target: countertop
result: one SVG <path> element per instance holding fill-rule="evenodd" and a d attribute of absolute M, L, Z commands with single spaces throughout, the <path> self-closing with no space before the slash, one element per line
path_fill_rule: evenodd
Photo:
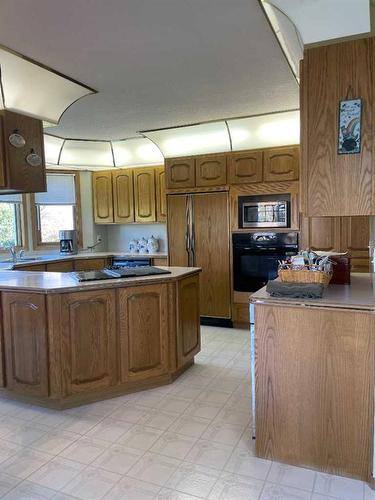
<path fill-rule="evenodd" d="M 1 256 L 0 258 L 0 270 L 10 270 L 27 265 L 39 264 L 57 262 L 68 260 L 75 260 L 91 258 L 109 258 L 113 257 L 132 258 L 167 258 L 168 254 L 164 253 L 146 254 L 135 253 L 135 254 L 120 252 L 94 252 L 86 251 L 84 252 L 80 252 L 75 255 L 70 255 L 66 256 L 58 254 L 41 255 L 36 253 L 29 256 L 32 258 L 28 260 L 29 255 L 26 256 L 24 260 L 15 263 L 11 262 L 1 262 L 7 260 L 9 256 L 5 255 L 2 260 Z"/>
<path fill-rule="evenodd" d="M 256 304 L 283 305 L 294 306 L 317 307 L 331 307 L 345 309 L 360 309 L 364 310 L 375 311 L 375 274 L 369 273 L 353 273 L 351 276 L 351 285 L 330 285 L 324 291 L 323 297 L 319 299 L 307 299 L 289 298 L 271 297 L 266 291 L 266 286 L 251 295 L 250 302 Z"/>
<path fill-rule="evenodd" d="M 201 268 L 183 267 L 175 267 L 157 266 L 171 271 L 171 274 L 158 275 L 139 277 L 123 278 L 119 278 L 86 282 L 78 282 L 72 277 L 70 273 L 46 272 L 24 271 L 10 270 L 0 271 L 0 291 L 26 291 L 44 293 L 74 292 L 79 291 L 133 286 L 137 284 L 146 284 L 165 281 L 174 281 L 186 276 L 194 274 L 201 271 Z"/>

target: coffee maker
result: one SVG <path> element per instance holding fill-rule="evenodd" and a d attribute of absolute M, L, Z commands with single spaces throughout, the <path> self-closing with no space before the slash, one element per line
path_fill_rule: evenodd
<path fill-rule="evenodd" d="M 59 230 L 60 248 L 60 255 L 74 255 L 78 253 L 77 234 L 77 230 Z"/>

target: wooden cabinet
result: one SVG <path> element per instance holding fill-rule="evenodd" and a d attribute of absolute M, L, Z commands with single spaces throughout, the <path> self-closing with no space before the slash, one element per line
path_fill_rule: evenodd
<path fill-rule="evenodd" d="M 74 270 L 77 271 L 82 271 L 101 270 L 106 266 L 108 262 L 106 258 L 86 258 L 82 259 L 78 259 L 74 261 Z"/>
<path fill-rule="evenodd" d="M 148 285 L 119 290 L 119 305 L 120 315 L 119 326 L 121 361 L 121 382 L 132 381 L 140 381 L 163 374 L 168 373 L 168 301 L 167 284 L 162 285 Z"/>
<path fill-rule="evenodd" d="M 187 188 L 191 188 L 195 187 L 195 157 L 189 157 L 187 158 L 180 158 L 166 159 L 165 163 L 166 177 L 166 187 L 169 189 Z"/>
<path fill-rule="evenodd" d="M 263 151 L 245 151 L 243 152 L 235 153 L 231 154 L 229 170 L 229 180 L 230 184 L 244 184 L 262 182 L 263 178 Z"/>
<path fill-rule="evenodd" d="M 62 382 L 64 396 L 112 386 L 117 382 L 117 355 L 115 309 L 115 291 L 110 290 L 96 291 L 71 293 L 62 295 L 61 317 L 62 325 L 62 358 L 64 362 L 63 378 Z"/>
<path fill-rule="evenodd" d="M 155 183 L 155 173 L 154 168 L 139 168 L 134 170 L 134 187 L 135 209 L 135 222 L 156 222 L 156 206 Z"/>
<path fill-rule="evenodd" d="M 352 272 L 369 272 L 370 266 L 369 252 L 370 228 L 370 221 L 369 217 L 363 216 L 355 217 L 314 217 L 310 218 L 304 217 L 302 221 L 300 247 L 304 249 L 309 248 L 313 250 L 341 252 L 349 252 L 352 257 Z"/>
<path fill-rule="evenodd" d="M 28 265 L 22 266 L 17 266 L 17 270 L 24 271 L 30 271 L 41 272 L 46 271 L 46 265 L 42 264 L 32 264 Z"/>
<path fill-rule="evenodd" d="M 123 169 L 116 171 L 112 171 L 113 195 L 114 214 L 113 221 L 116 223 L 127 223 L 134 222 L 134 202 L 133 179 L 133 170 L 129 169 Z"/>
<path fill-rule="evenodd" d="M 182 280 L 178 284 L 178 323 L 177 346 L 177 359 L 178 367 L 182 366 L 193 359 L 193 358 L 200 350 L 200 327 L 199 280 L 198 276 L 193 276 Z"/>
<path fill-rule="evenodd" d="M 0 194 L 8 192 L 6 191 L 29 193 L 46 191 L 46 179 L 44 149 L 42 121 L 23 115 L 5 110 L 0 111 Z M 16 147 L 10 144 L 9 138 L 13 133 L 17 133 L 22 136 L 25 142 L 24 146 Z M 39 157 L 39 164 L 34 165 L 29 163 L 32 159 L 29 155 L 37 155 L 35 158 Z"/>
<path fill-rule="evenodd" d="M 74 261 L 72 260 L 67 260 L 65 261 L 48 263 L 46 266 L 46 271 L 49 272 L 72 272 L 74 269 Z"/>
<path fill-rule="evenodd" d="M 264 172 L 263 176 L 264 182 L 291 181 L 299 179 L 299 147 L 283 147 L 281 148 L 269 149 L 264 151 Z"/>
<path fill-rule="evenodd" d="M 45 296 L 36 294 L 2 292 L 4 342 L 6 367 L 6 385 L 12 391 L 27 395 L 40 396 L 48 396 L 48 358 L 47 325 Z"/>
<path fill-rule="evenodd" d="M 153 258 L 152 261 L 152 265 L 155 266 L 168 266 L 168 258 L 166 257 L 161 257 L 157 258 Z"/>
<path fill-rule="evenodd" d="M 113 212 L 113 203 L 112 180 L 112 175 L 111 171 L 100 171 L 92 173 L 93 193 L 94 217 L 94 223 L 111 223 L 114 221 Z"/>
<path fill-rule="evenodd" d="M 166 180 L 165 171 L 164 167 L 155 168 L 155 177 L 156 199 L 156 214 L 157 222 L 166 222 L 167 218 L 167 210 L 166 187 Z"/>
<path fill-rule="evenodd" d="M 188 195 L 167 195 L 168 211 L 168 230 L 169 266 L 180 266 L 185 267 L 189 266 L 189 259 L 187 249 L 187 234 L 188 230 L 187 223 L 187 207 Z"/>
<path fill-rule="evenodd" d="M 306 49 L 302 66 L 301 101 L 303 107 L 301 127 L 301 142 L 303 154 L 302 176 L 303 212 L 305 216 L 343 216 L 370 215 L 375 213 L 375 195 L 374 190 L 375 162 L 373 149 L 374 111 L 374 37 Z M 361 151 L 356 154 L 338 154 L 338 113 L 340 100 L 362 97 L 361 136 Z"/>
<path fill-rule="evenodd" d="M 227 158 L 225 154 L 223 155 L 218 155 L 200 156 L 196 158 L 196 187 L 216 186 L 225 185 L 227 182 Z"/>

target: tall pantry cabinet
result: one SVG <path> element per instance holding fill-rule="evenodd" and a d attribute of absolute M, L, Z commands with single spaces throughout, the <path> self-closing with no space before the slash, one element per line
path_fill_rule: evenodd
<path fill-rule="evenodd" d="M 231 315 L 230 259 L 229 214 L 228 192 L 205 192 L 190 194 L 168 194 L 168 223 L 169 265 L 174 266 L 194 266 L 203 268 L 200 278 L 200 304 L 201 316 L 226 319 L 230 319 Z"/>

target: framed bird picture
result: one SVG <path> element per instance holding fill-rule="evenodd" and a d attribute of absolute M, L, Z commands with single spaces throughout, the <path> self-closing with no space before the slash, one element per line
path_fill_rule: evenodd
<path fill-rule="evenodd" d="M 353 154 L 360 153 L 361 149 L 361 122 L 362 100 L 360 97 L 355 99 L 345 100 L 340 101 L 339 106 L 339 122 L 338 145 L 338 154 Z"/>

